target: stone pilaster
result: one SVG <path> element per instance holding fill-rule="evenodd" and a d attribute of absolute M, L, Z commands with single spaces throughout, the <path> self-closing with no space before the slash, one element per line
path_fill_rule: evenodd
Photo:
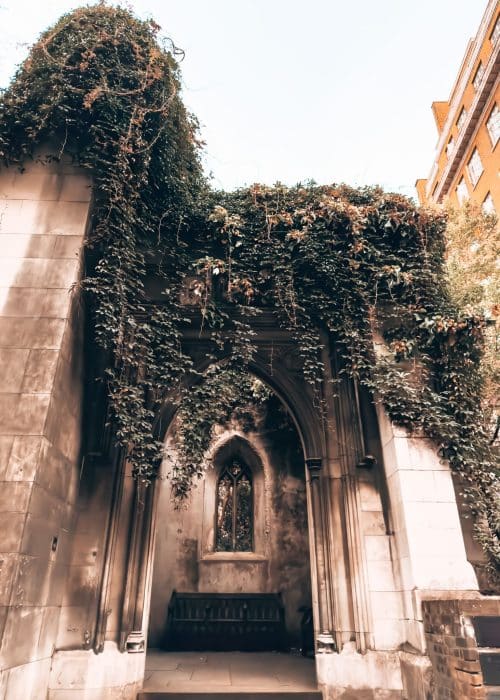
<path fill-rule="evenodd" d="M 310 458 L 305 460 L 309 475 L 309 482 L 314 535 L 314 560 L 316 564 L 316 571 L 319 626 L 319 633 L 316 638 L 318 652 L 331 652 L 334 648 L 334 641 L 331 628 L 331 621 L 329 613 L 327 581 L 324 540 L 324 519 L 320 477 L 323 461 L 319 458 Z"/>

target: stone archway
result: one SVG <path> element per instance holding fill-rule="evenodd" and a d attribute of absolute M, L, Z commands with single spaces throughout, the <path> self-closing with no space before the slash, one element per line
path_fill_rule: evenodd
<path fill-rule="evenodd" d="M 319 411 L 311 390 L 302 379 L 296 349 L 292 340 L 267 328 L 260 332 L 259 352 L 252 370 L 257 376 L 270 385 L 286 406 L 296 425 L 302 445 L 307 473 L 308 506 L 316 647 L 319 652 L 329 652 L 340 649 L 345 642 L 354 638 L 359 651 L 370 646 L 370 634 L 366 612 L 366 574 L 363 570 L 363 559 L 350 559 L 349 547 L 360 535 L 360 521 L 354 504 L 356 483 L 340 478 L 335 474 L 350 456 L 345 450 L 346 446 L 361 459 L 363 446 L 361 437 L 354 430 L 354 438 L 351 433 L 354 426 L 339 424 L 338 406 L 326 406 L 325 411 Z M 128 644 L 134 644 L 140 636 L 144 645 L 144 617 L 147 613 L 152 572 L 152 556 L 154 537 L 154 498 L 150 497 L 151 506 L 146 506 L 147 514 L 143 524 L 139 526 L 141 537 L 131 537 L 132 546 L 128 556 L 133 565 L 128 567 L 127 590 L 141 591 L 145 599 L 138 607 L 139 616 L 122 616 L 122 648 L 126 649 Z M 175 401 L 167 400 L 157 421 L 164 435 L 175 413 Z M 206 350 L 203 340 L 191 333 L 187 338 L 195 358 L 198 352 L 205 358 Z M 349 534 L 346 550 L 345 511 L 350 515 Z M 343 442 L 344 450 L 339 449 L 338 426 L 344 429 Z M 142 513 L 145 499 L 138 495 L 135 502 Z M 142 552 L 142 574 L 138 574 L 136 563 L 139 559 Z M 132 583 L 132 579 L 150 582 L 145 585 Z M 354 572 L 351 582 L 345 571 Z M 140 522 L 141 518 L 133 517 L 133 523 Z M 131 629 L 131 623 L 136 625 L 140 629 Z M 198 364 L 203 369 L 204 359 Z M 144 558 L 146 548 L 149 554 Z M 124 611 L 130 613 L 131 607 Z"/>
<path fill-rule="evenodd" d="M 177 599 L 181 594 L 198 595 L 252 595 L 252 605 L 266 605 L 264 596 L 278 596 L 284 612 L 282 636 L 276 642 L 280 648 L 299 648 L 301 644 L 301 608 L 311 606 L 311 576 L 309 556 L 308 515 L 304 459 L 298 435 L 275 395 L 253 424 L 244 426 L 233 420 L 230 426 L 219 427 L 207 453 L 205 475 L 192 490 L 187 504 L 177 509 L 171 498 L 169 481 L 165 474 L 159 481 L 154 528 L 156 535 L 151 602 L 148 631 L 148 648 L 165 645 L 164 635 L 168 603 L 175 588 Z M 252 513 L 246 524 L 251 530 L 252 544 L 244 543 L 242 550 L 217 544 L 217 494 L 220 473 L 235 461 L 247 469 L 251 487 Z M 239 633 L 232 640 L 212 640 L 212 646 L 249 649 L 250 640 L 238 638 Z M 167 453 L 171 458 L 175 445 L 175 425 L 171 426 L 167 439 Z M 266 648 L 272 643 L 263 632 L 262 639 L 255 638 L 255 644 Z M 175 639 L 169 638 L 167 648 L 176 649 Z M 168 457 L 163 466 L 168 473 Z"/>

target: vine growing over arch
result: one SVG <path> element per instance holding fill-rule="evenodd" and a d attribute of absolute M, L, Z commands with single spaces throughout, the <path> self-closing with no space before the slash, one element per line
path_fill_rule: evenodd
<path fill-rule="evenodd" d="M 297 342 L 304 376 L 321 398 L 323 382 L 322 346 L 326 337 L 336 346 L 342 373 L 369 388 L 395 423 L 428 436 L 462 481 L 464 496 L 475 519 L 476 533 L 494 569 L 500 563 L 498 485 L 498 467 L 484 425 L 480 401 L 483 319 L 459 314 L 449 299 L 444 268 L 444 216 L 415 207 L 408 199 L 373 188 L 354 189 L 346 186 L 254 186 L 230 193 L 212 191 L 202 175 L 196 122 L 180 100 L 180 79 L 175 47 L 160 42 L 158 25 L 136 19 L 127 11 L 101 4 L 69 13 L 41 36 L 0 101 L 0 155 L 5 165 L 20 165 L 35 154 L 38 146 L 50 140 L 60 157 L 69 155 L 92 174 L 94 197 L 87 272 L 81 284 L 93 311 L 95 343 L 109 355 L 106 379 L 117 441 L 127 453 L 137 479 L 150 481 L 156 473 L 163 449 L 154 422 L 166 394 L 179 390 L 184 398 L 184 455 L 176 466 L 174 482 L 179 496 L 185 496 L 202 460 L 211 426 L 238 403 L 251 399 L 253 390 L 247 374 L 256 352 L 250 319 L 267 308 Z M 195 374 L 191 359 L 181 345 L 187 319 L 181 293 L 188 280 L 194 281 L 203 327 L 214 349 L 213 360 L 226 357 L 203 377 Z M 148 285 L 153 278 L 162 296 L 153 303 Z M 189 375 L 196 375 L 189 391 L 182 382 Z M 376 351 L 373 338 L 383 340 Z"/>

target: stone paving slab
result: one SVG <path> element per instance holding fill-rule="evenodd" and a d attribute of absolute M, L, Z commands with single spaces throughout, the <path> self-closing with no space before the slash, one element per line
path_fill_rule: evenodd
<path fill-rule="evenodd" d="M 173 700 L 174 694 L 187 700 L 191 693 L 199 699 L 201 694 L 205 700 L 211 694 L 215 696 L 224 695 L 225 700 L 229 700 L 231 693 L 237 693 L 240 700 L 245 700 L 244 696 L 257 694 L 260 700 L 264 700 L 264 694 L 283 698 L 285 694 L 292 693 L 295 700 L 299 700 L 303 694 L 312 693 L 315 698 L 322 697 L 314 693 L 317 689 L 314 660 L 294 655 L 281 653 L 207 652 L 164 652 L 157 650 L 147 652 L 145 678 L 143 690 L 145 700 L 154 700 L 157 693 L 159 697 L 165 696 Z"/>

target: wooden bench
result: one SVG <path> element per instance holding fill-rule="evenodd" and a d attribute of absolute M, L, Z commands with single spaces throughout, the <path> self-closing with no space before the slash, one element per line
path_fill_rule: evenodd
<path fill-rule="evenodd" d="M 261 651 L 284 650 L 287 645 L 284 607 L 280 593 L 183 593 L 174 591 L 169 604 L 164 646 L 168 650 Z"/>

